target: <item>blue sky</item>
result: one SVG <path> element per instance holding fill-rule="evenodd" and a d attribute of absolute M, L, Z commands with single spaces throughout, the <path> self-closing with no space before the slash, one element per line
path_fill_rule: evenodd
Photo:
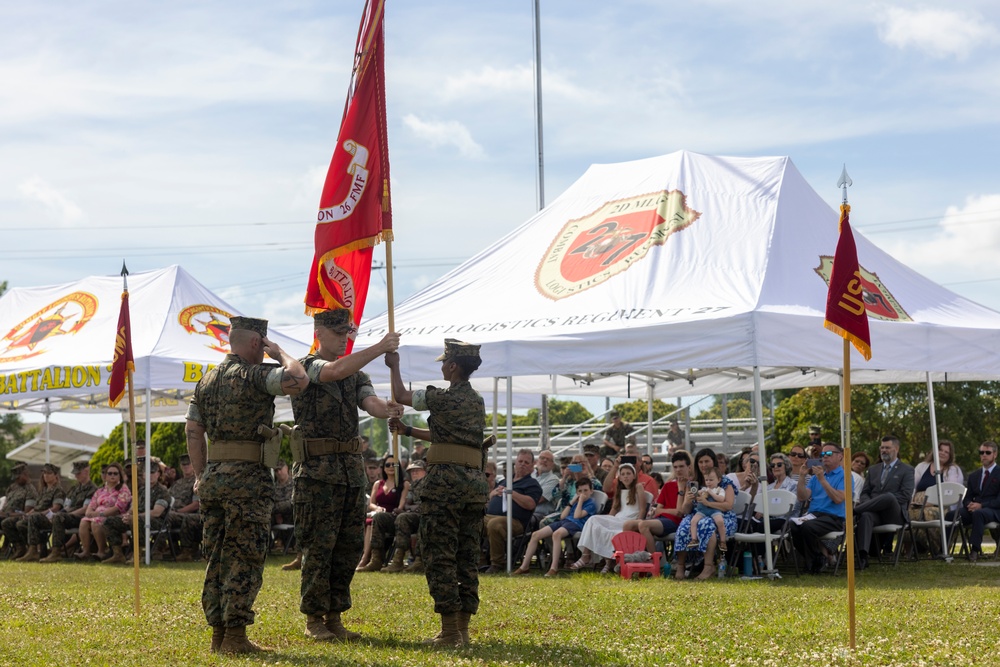
<path fill-rule="evenodd" d="M 305 276 L 312 254 L 312 222 L 342 111 L 362 2 L 326 2 L 0 3 L 0 234 L 0 278 L 13 286 L 43 285 L 118 272 L 123 255 L 134 272 L 178 263 L 238 308 L 284 324 L 301 322 Z M 701 2 L 544 0 L 541 5 L 546 193 L 550 201 L 592 163 L 624 161 L 683 149 L 726 156 L 788 155 L 831 206 L 840 202 L 836 182 L 845 161 L 852 178 L 852 222 L 856 229 L 924 275 L 992 308 L 1000 309 L 1000 179 L 995 165 L 1000 148 L 1000 9 L 996 2 L 792 2 L 708 0 Z M 532 3 L 506 1 L 387 0 L 387 95 L 393 188 L 397 302 L 527 220 L 536 208 L 532 62 Z M 369 315 L 385 309 L 382 274 L 373 279 Z"/>

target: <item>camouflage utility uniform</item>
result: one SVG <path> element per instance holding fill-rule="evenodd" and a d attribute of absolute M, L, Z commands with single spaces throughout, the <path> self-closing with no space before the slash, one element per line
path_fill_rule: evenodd
<path fill-rule="evenodd" d="M 93 482 L 89 481 L 83 484 L 76 484 L 70 488 L 61 511 L 53 515 L 51 522 L 52 550 L 57 551 L 64 547 L 66 540 L 66 531 L 79 527 L 82 514 L 78 515 L 74 513 L 89 504 L 90 501 L 97 489 Z"/>
<path fill-rule="evenodd" d="M 487 483 L 483 468 L 441 463 L 428 465 L 428 473 L 419 488 L 421 515 L 419 530 L 420 553 L 425 566 L 430 594 L 435 601 L 435 613 L 450 614 L 458 612 L 476 613 L 479 605 L 478 586 L 478 571 L 479 541 L 487 492 Z M 413 407 L 417 410 L 429 410 L 428 425 L 432 442 L 467 446 L 482 454 L 485 414 L 484 401 L 467 380 L 443 390 L 432 386 L 413 392 Z"/>
<path fill-rule="evenodd" d="M 608 428 L 605 433 L 605 438 L 613 443 L 621 449 L 627 444 L 635 444 L 637 438 L 633 435 L 634 427 L 630 424 L 624 421 L 618 426 L 613 425 Z M 615 457 L 619 453 L 612 448 L 606 445 L 601 445 L 601 456 L 608 457 Z"/>
<path fill-rule="evenodd" d="M 51 530 L 51 522 L 47 515 L 52 509 L 54 505 L 62 506 L 65 499 L 65 491 L 59 483 L 55 485 L 41 490 L 32 513 L 25 516 L 18 524 L 21 541 L 31 545 L 42 545 L 47 539 L 43 539 L 42 532 Z"/>
<path fill-rule="evenodd" d="M 171 511 L 168 517 L 168 522 L 171 528 L 179 531 L 179 539 L 182 549 L 196 550 L 201 541 L 202 523 L 200 511 L 194 511 L 186 513 Z M 195 493 L 193 487 L 196 480 L 195 476 L 179 478 L 169 489 L 174 501 L 173 506 L 175 510 L 188 506 L 199 499 L 199 495 Z"/>
<path fill-rule="evenodd" d="M 132 528 L 132 513 L 130 508 L 126 514 L 109 517 L 105 520 L 105 528 L 108 545 L 112 547 L 121 547 L 123 543 L 124 533 Z M 160 529 L 165 518 L 163 514 L 158 517 L 151 516 L 153 509 L 158 505 L 169 511 L 171 499 L 169 490 L 163 484 L 158 483 L 150 485 L 150 529 L 155 531 Z M 138 477 L 138 493 L 132 499 L 140 516 L 138 517 L 139 525 L 140 545 L 144 545 L 145 541 L 141 538 L 145 531 L 145 490 L 146 485 L 143 477 Z M 137 532 L 133 530 L 133 538 Z"/>
<path fill-rule="evenodd" d="M 14 483 L 8 487 L 6 494 L 6 503 L 0 516 L 4 517 L 0 523 L 5 540 L 5 545 L 24 544 L 17 527 L 18 523 L 25 518 L 24 513 L 34 508 L 38 497 L 38 489 L 30 483 L 22 484 Z"/>
<path fill-rule="evenodd" d="M 275 481 L 275 489 L 274 504 L 272 512 L 274 524 L 292 522 L 293 510 L 292 494 L 293 488 L 293 479 L 289 476 L 288 482 L 281 484 Z"/>
<path fill-rule="evenodd" d="M 306 390 L 291 399 L 296 423 L 311 448 L 310 439 L 338 440 L 352 451 L 311 456 L 294 467 L 294 512 L 296 537 L 302 557 L 300 612 L 313 616 L 344 612 L 352 606 L 350 586 L 364 546 L 366 477 L 358 432 L 358 408 L 365 398 L 376 395 L 368 375 L 360 371 L 340 380 L 322 383 L 319 374 L 327 362 L 315 355 L 309 355 L 300 360 L 311 382 Z"/>
<path fill-rule="evenodd" d="M 259 462 L 214 460 L 212 443 L 229 441 L 262 442 L 264 437 L 257 434 L 259 424 L 271 426 L 274 412 L 274 396 L 284 394 L 281 388 L 282 370 L 279 366 L 248 363 L 235 354 L 228 354 L 220 365 L 206 373 L 196 388 L 186 418 L 203 426 L 208 437 L 207 464 L 199 483 L 200 512 L 203 520 L 203 547 L 208 559 L 202 598 L 202 603 L 208 624 L 214 627 L 238 628 L 254 623 L 253 604 L 262 584 L 263 571 L 268 545 L 274 484 L 269 469 Z"/>

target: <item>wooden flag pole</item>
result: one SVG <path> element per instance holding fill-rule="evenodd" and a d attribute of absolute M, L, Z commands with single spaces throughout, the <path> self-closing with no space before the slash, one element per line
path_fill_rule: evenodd
<path fill-rule="evenodd" d="M 847 552 L 848 603 L 849 609 L 849 645 L 853 651 L 856 646 L 855 583 L 853 500 L 853 480 L 850 466 L 851 456 L 851 434 L 850 430 L 851 408 L 850 400 L 851 392 L 850 369 L 850 342 L 844 338 L 843 345 L 843 398 L 842 430 L 844 446 L 843 450 L 843 460 L 845 484 L 845 548 Z"/>
<path fill-rule="evenodd" d="M 392 257 L 392 240 L 388 238 L 385 242 L 386 270 L 387 302 L 387 309 L 388 329 L 390 333 L 395 332 L 394 317 L 393 274 L 392 268 L 393 264 Z M 391 448 L 397 468 L 397 473 L 396 477 L 397 483 L 401 485 L 402 481 L 402 475 L 401 460 L 399 456 L 399 434 L 394 432 L 392 435 Z M 391 393 L 392 400 L 395 401 L 395 394 Z"/>
<path fill-rule="evenodd" d="M 138 504 L 134 498 L 132 504 L 133 548 L 134 592 L 134 616 L 139 617 L 141 612 L 140 597 L 139 562 L 139 536 L 140 532 L 138 520 Z M 132 445 L 131 488 L 137 490 L 137 482 L 136 438 L 135 405 L 133 387 L 133 372 L 129 368 L 127 375 L 129 406 L 130 441 Z"/>

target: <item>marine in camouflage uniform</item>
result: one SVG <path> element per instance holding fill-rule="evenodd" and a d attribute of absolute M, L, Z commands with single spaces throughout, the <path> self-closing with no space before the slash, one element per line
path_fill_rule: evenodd
<path fill-rule="evenodd" d="M 146 481 L 144 477 L 145 466 L 140 463 L 137 481 L 138 493 L 131 498 L 138 511 L 138 532 L 133 528 L 131 508 L 126 514 L 109 517 L 105 520 L 105 528 L 108 545 L 112 548 L 112 555 L 103 562 L 108 564 L 125 563 L 126 559 L 123 549 L 124 533 L 132 529 L 133 539 L 138 534 L 140 548 L 146 544 L 145 533 Z M 149 524 L 152 531 L 160 530 L 166 521 L 171 502 L 170 491 L 159 481 L 161 476 L 159 464 L 159 459 L 154 458 L 150 463 L 149 494 L 150 519 Z"/>
<path fill-rule="evenodd" d="M 420 523 L 420 501 L 419 497 L 420 489 L 426 477 L 426 466 L 424 460 L 418 460 L 410 463 L 406 471 L 410 476 L 410 490 L 406 498 L 402 512 L 395 516 L 393 522 L 394 546 L 393 555 L 390 563 L 380 570 L 387 573 L 404 571 L 409 572 L 424 572 L 422 561 L 420 557 L 419 540 L 413 550 L 414 561 L 411 565 L 404 568 L 405 553 L 411 549 L 412 537 L 417 534 Z M 379 513 L 374 518 L 372 539 L 375 544 L 376 530 L 380 529 Z"/>
<path fill-rule="evenodd" d="M 246 626 L 254 622 L 253 604 L 261 586 L 268 542 L 274 489 L 270 470 L 261 463 L 263 436 L 256 434 L 260 425 L 272 426 L 275 395 L 295 395 L 309 384 L 301 365 L 267 338 L 267 320 L 232 316 L 230 320 L 230 354 L 199 381 L 186 416 L 188 452 L 199 480 L 197 488 L 203 520 L 203 545 L 208 559 L 201 603 L 208 623 L 213 629 L 211 650 L 228 653 L 252 653 L 262 650 L 246 638 Z M 261 364 L 265 354 L 280 361 L 282 367 Z"/>
<path fill-rule="evenodd" d="M 89 461 L 75 461 L 72 467 L 72 472 L 77 481 L 68 491 L 63 501 L 61 510 L 50 518 L 52 547 L 49 556 L 40 560 L 47 563 L 60 561 L 63 555 L 63 551 L 66 541 L 66 530 L 78 528 L 87 506 L 97 489 L 89 477 Z"/>
<path fill-rule="evenodd" d="M 386 355 L 391 372 L 393 392 L 397 401 L 429 412 L 427 430 L 406 427 L 406 434 L 432 442 L 427 456 L 428 474 L 421 486 L 419 494 L 422 514 L 419 530 L 420 548 L 435 612 L 441 615 L 441 632 L 429 642 L 437 646 L 460 646 L 469 643 L 468 623 L 479 607 L 478 576 L 479 541 L 487 495 L 487 482 L 483 470 L 485 459 L 483 436 L 485 428 L 485 407 L 481 395 L 472 388 L 467 378 L 480 365 L 479 346 L 446 338 L 444 354 L 436 359 L 442 362 L 442 376 L 451 383 L 447 389 L 432 387 L 412 392 L 406 389 L 399 371 L 399 355 Z"/>
<path fill-rule="evenodd" d="M 285 523 L 289 523 L 293 518 L 293 504 L 292 500 L 293 488 L 293 480 L 290 474 L 283 483 L 279 474 L 282 468 L 285 468 L 287 473 L 287 465 L 284 461 L 280 461 L 276 470 L 274 500 L 274 505 L 272 511 L 272 525 Z"/>
<path fill-rule="evenodd" d="M 28 552 L 18 560 L 22 562 L 34 562 L 40 560 L 40 551 L 48 540 L 48 535 L 42 533 L 51 530 L 51 523 L 48 515 L 60 511 L 65 499 L 65 492 L 59 480 L 60 471 L 58 467 L 52 464 L 45 464 L 42 469 L 42 479 L 43 485 L 32 511 L 24 516 L 17 524 L 20 540 L 28 545 Z"/>
<path fill-rule="evenodd" d="M 197 478 L 194 474 L 189 457 L 182 456 L 180 462 L 184 476 L 174 482 L 169 490 L 173 499 L 173 505 L 168 517 L 168 523 L 172 530 L 178 530 L 181 552 L 176 558 L 176 562 L 188 562 L 195 559 L 195 554 L 201 542 L 202 530 L 202 521 L 200 511 L 200 499 L 194 488 Z"/>
<path fill-rule="evenodd" d="M 366 478 L 358 429 L 358 407 L 378 418 L 390 417 L 390 405 L 377 396 L 367 375 L 359 370 L 375 358 L 398 348 L 398 334 L 390 334 L 373 347 L 343 357 L 353 326 L 348 308 L 316 313 L 314 320 L 318 351 L 300 360 L 310 380 L 309 388 L 291 400 L 296 424 L 305 441 L 306 459 L 298 463 L 294 472 L 294 516 L 296 537 L 302 557 L 300 599 L 300 611 L 306 615 L 306 635 L 317 640 L 352 640 L 361 637 L 343 627 L 340 615 L 352 606 L 350 585 L 363 550 Z M 401 408 L 392 404 L 392 412 L 401 414 Z"/>
<path fill-rule="evenodd" d="M 17 526 L 18 522 L 24 518 L 25 513 L 34 507 L 38 497 L 38 489 L 31 484 L 26 463 L 18 463 L 10 469 L 14 481 L 8 488 L 6 494 L 6 503 L 0 516 L 2 520 L 0 524 L 4 537 L 5 546 L 16 546 L 13 558 L 19 558 L 25 555 L 27 549 L 21 539 Z"/>
<path fill-rule="evenodd" d="M 618 412 L 611 412 L 612 425 L 605 431 L 604 442 L 601 448 L 601 456 L 615 458 L 618 454 L 623 452 L 623 449 L 626 444 L 636 444 L 636 438 L 633 434 L 634 428 L 630 423 L 622 421 Z"/>

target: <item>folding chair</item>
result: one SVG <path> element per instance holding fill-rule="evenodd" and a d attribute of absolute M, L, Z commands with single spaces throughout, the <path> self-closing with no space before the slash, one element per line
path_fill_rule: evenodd
<path fill-rule="evenodd" d="M 897 566 L 902 551 L 903 537 L 904 532 L 909 522 L 908 514 L 903 513 L 903 524 L 884 524 L 873 527 L 872 533 L 875 541 L 875 551 L 878 556 L 878 562 L 882 563 L 882 540 L 883 536 L 888 535 L 890 540 L 895 540 L 895 547 L 893 551 L 893 566 Z"/>
<path fill-rule="evenodd" d="M 938 507 L 941 512 L 947 513 L 947 508 L 960 503 L 966 492 L 966 487 L 959 483 L 953 482 L 942 482 L 941 487 L 941 498 L 938 497 L 938 488 L 935 484 L 926 490 L 925 505 L 933 505 Z M 909 534 L 913 560 L 919 559 L 916 539 L 916 531 L 923 530 L 928 543 L 938 544 L 939 540 L 932 536 L 938 533 L 941 523 L 939 519 L 933 520 L 911 520 L 908 524 L 906 529 Z M 962 544 L 960 554 L 967 553 L 968 548 L 964 533 L 961 528 L 961 518 L 956 514 L 955 518 L 951 520 L 945 519 L 944 523 L 947 533 L 947 555 L 951 555 L 957 534 L 962 536 Z"/>
<path fill-rule="evenodd" d="M 789 514 L 793 508 L 797 499 L 795 493 L 782 489 L 768 490 L 769 515 L 773 517 L 780 517 Z M 765 544 L 767 541 L 763 532 L 737 532 L 732 539 L 735 546 L 741 543 L 750 544 Z M 772 564 L 778 548 L 789 536 L 789 522 L 785 521 L 780 532 L 770 534 L 770 546 L 772 553 Z M 734 558 L 739 549 L 734 549 Z"/>
<path fill-rule="evenodd" d="M 745 491 L 738 491 L 734 499 L 733 511 L 737 516 L 737 524 L 736 533 L 747 533 L 750 519 L 753 516 L 754 504 L 749 493 Z M 735 546 L 734 538 L 728 538 L 726 542 L 726 553 L 727 570 L 731 572 L 736 563 L 736 559 L 734 551 L 730 549 L 731 544 Z M 720 547 L 721 545 L 721 540 L 726 538 L 720 535 Z M 692 525 L 692 530 L 697 529 Z"/>

